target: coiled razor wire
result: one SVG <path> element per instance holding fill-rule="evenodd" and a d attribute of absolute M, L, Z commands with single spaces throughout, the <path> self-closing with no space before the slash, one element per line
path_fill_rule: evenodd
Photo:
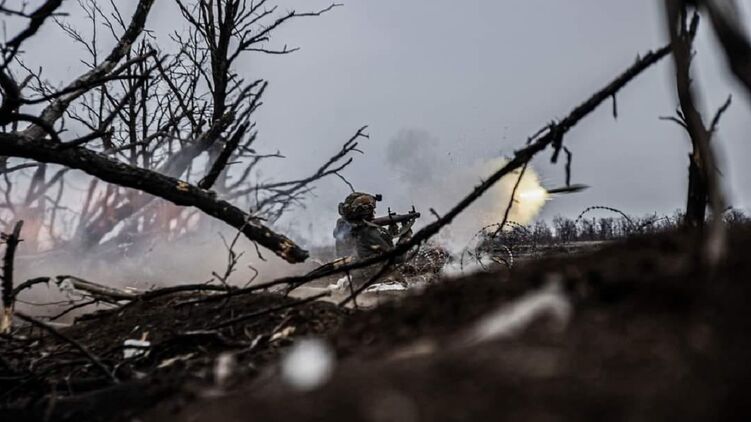
<path fill-rule="evenodd" d="M 497 254 L 492 250 L 483 250 L 483 246 L 495 241 L 496 237 L 507 227 L 523 232 L 521 239 L 514 239 L 518 243 L 528 245 L 532 251 L 538 250 L 537 239 L 534 233 L 526 226 L 510 220 L 505 223 L 495 223 L 484 226 L 474 234 L 462 251 L 460 258 L 460 270 L 464 272 L 465 262 L 465 257 L 471 257 L 484 270 L 488 269 L 483 259 L 487 257 L 493 262 L 503 264 L 510 270 L 514 264 L 514 254 L 512 250 L 513 245 L 509 246 L 502 237 L 500 242 L 493 246 L 504 253 Z M 588 207 L 581 212 L 573 222 L 577 228 L 587 213 L 598 210 L 615 213 L 622 217 L 632 232 L 639 232 L 646 227 L 654 225 L 663 220 L 670 221 L 670 217 L 657 217 L 651 220 L 638 224 L 626 213 L 616 208 L 598 205 Z M 478 240 L 478 236 L 487 236 L 482 240 Z M 511 232 L 516 236 L 520 233 Z M 494 231 L 489 232 L 492 227 Z"/>
<path fill-rule="evenodd" d="M 622 216 L 630 225 L 633 230 L 636 226 L 632 219 L 626 214 L 620 210 L 611 207 L 603 206 L 590 206 L 580 213 L 576 220 L 575 220 L 574 224 L 578 226 L 584 215 L 591 211 L 598 210 L 603 210 L 613 212 L 618 214 Z"/>
<path fill-rule="evenodd" d="M 536 249 L 536 242 L 532 232 L 525 226 L 514 221 L 509 220 L 504 223 L 495 223 L 487 225 L 478 230 L 468 242 L 466 247 L 462 251 L 460 258 L 460 270 L 464 272 L 464 265 L 465 255 L 473 258 L 478 265 L 484 270 L 488 269 L 483 260 L 488 251 L 482 251 L 481 246 L 485 243 L 481 241 L 477 242 L 476 239 L 481 235 L 487 235 L 490 228 L 496 228 L 489 237 L 490 241 L 494 241 L 497 235 L 502 232 L 503 228 L 507 226 L 522 230 L 526 236 L 527 243 L 531 245 L 533 250 Z M 488 258 L 495 263 L 503 264 L 510 270 L 514 264 L 514 255 L 511 249 L 505 243 L 499 243 L 498 247 L 504 251 L 506 256 L 497 255 L 490 253 Z M 474 248 L 471 246 L 475 244 Z"/>

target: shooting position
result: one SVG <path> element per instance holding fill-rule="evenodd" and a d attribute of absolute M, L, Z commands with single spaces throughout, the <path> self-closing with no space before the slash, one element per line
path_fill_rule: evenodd
<path fill-rule="evenodd" d="M 365 259 L 393 249 L 395 245 L 408 240 L 412 234 L 412 226 L 420 214 L 413 209 L 405 214 L 397 214 L 390 211 L 387 216 L 375 218 L 376 203 L 382 199 L 381 194 L 374 195 L 358 192 L 349 195 L 344 202 L 340 203 L 338 209 L 340 215 L 334 233 L 337 257 L 354 256 L 358 259 Z M 370 271 L 365 271 L 354 279 L 354 283 L 367 281 L 366 275 Z"/>
<path fill-rule="evenodd" d="M 375 218 L 376 203 L 383 198 L 380 194 L 372 195 L 365 193 L 356 192 L 349 195 L 339 206 L 338 210 L 340 215 L 334 231 L 337 257 L 352 256 L 362 259 L 376 255 L 394 248 L 394 239 L 397 239 L 397 244 L 407 240 L 412 234 L 411 228 L 415 221 L 420 215 L 413 207 L 411 211 L 405 214 L 391 213 L 390 208 L 387 216 Z"/>

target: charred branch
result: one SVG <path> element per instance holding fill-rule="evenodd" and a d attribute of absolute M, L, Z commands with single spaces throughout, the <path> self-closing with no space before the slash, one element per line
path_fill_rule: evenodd
<path fill-rule="evenodd" d="M 201 189 L 186 182 L 152 171 L 134 167 L 81 147 L 70 148 L 40 140 L 28 138 L 22 135 L 0 134 L 0 155 L 20 157 L 42 162 L 59 164 L 74 169 L 81 170 L 104 181 L 125 187 L 136 189 L 165 199 L 177 205 L 186 206 L 193 206 L 243 232 L 245 236 L 272 251 L 287 261 L 293 263 L 304 261 L 309 254 L 285 236 L 276 233 L 259 222 L 252 216 L 226 201 L 217 199 L 214 193 Z"/>
<path fill-rule="evenodd" d="M 198 183 L 198 187 L 205 189 L 211 189 L 214 184 L 221 173 L 227 166 L 232 156 L 240 145 L 241 140 L 245 135 L 248 128 L 248 124 L 243 124 L 227 142 L 219 155 L 211 167 L 207 175 Z"/>
<path fill-rule="evenodd" d="M 34 286 L 38 284 L 44 284 L 49 283 L 50 279 L 49 277 L 40 277 L 36 278 L 30 279 L 20 284 L 13 289 L 13 298 L 17 297 L 22 291 L 29 289 Z"/>
<path fill-rule="evenodd" d="M 67 275 L 65 276 L 58 276 L 56 283 L 60 286 L 65 283 L 69 283 L 71 288 L 85 293 L 97 299 L 115 302 L 125 300 L 132 300 L 137 297 L 137 294 L 132 292 L 106 286 L 88 281 L 74 276 Z"/>
<path fill-rule="evenodd" d="M 11 233 L 0 236 L 6 245 L 2 268 L 2 299 L 3 311 L 0 317 L 0 333 L 6 333 L 11 329 L 14 304 L 14 283 L 13 279 L 14 267 L 14 262 L 16 249 L 21 240 L 20 235 L 23 225 L 23 221 L 18 221 L 15 225 Z"/>

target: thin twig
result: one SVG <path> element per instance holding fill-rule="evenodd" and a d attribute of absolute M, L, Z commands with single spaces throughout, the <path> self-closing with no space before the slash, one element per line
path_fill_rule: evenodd
<path fill-rule="evenodd" d="M 330 292 L 324 292 L 300 300 L 276 306 L 236 317 L 222 322 L 210 328 L 211 330 L 224 328 L 237 323 L 269 314 L 282 310 L 303 305 L 321 298 L 330 295 Z"/>
<path fill-rule="evenodd" d="M 95 366 L 105 374 L 109 379 L 115 383 L 119 382 L 115 375 L 102 363 L 100 359 L 79 342 L 69 337 L 50 325 L 20 312 L 15 313 L 21 319 L 47 331 L 47 332 L 71 345 L 79 351 Z"/>

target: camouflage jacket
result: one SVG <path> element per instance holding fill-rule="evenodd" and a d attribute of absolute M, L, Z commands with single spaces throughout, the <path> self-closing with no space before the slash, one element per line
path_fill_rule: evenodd
<path fill-rule="evenodd" d="M 355 241 L 356 252 L 359 259 L 365 259 L 389 251 L 394 248 L 393 238 L 391 234 L 386 230 L 377 225 L 364 221 L 352 225 L 351 229 L 351 233 Z"/>

